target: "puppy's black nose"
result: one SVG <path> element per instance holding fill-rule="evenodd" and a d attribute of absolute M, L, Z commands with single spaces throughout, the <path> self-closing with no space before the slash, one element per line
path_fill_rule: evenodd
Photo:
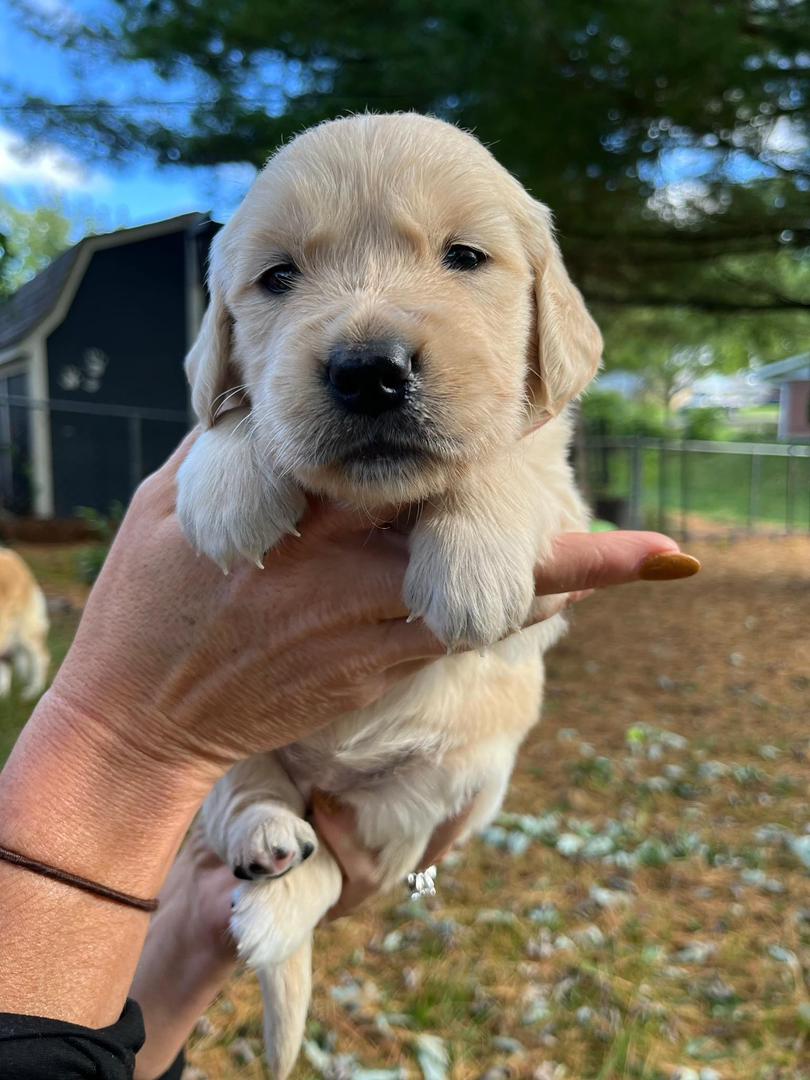
<path fill-rule="evenodd" d="M 335 346 L 329 354 L 327 372 L 332 391 L 342 407 L 351 412 L 374 416 L 386 411 L 397 409 L 403 404 L 407 388 L 413 373 L 414 359 L 410 349 L 404 343 L 387 341 Z"/>

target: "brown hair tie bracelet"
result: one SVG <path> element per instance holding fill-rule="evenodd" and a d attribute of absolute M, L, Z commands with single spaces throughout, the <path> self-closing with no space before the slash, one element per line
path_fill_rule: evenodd
<path fill-rule="evenodd" d="M 143 899 L 90 880 L 67 871 L 53 867 L 23 855 L 10 849 L 0 846 L 0 859 L 40 875 L 63 883 L 118 904 L 151 913 L 158 909 L 159 903 L 158 899 Z"/>

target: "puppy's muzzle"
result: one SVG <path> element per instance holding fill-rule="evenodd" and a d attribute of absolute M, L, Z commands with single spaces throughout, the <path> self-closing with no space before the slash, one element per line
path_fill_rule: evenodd
<path fill-rule="evenodd" d="M 413 384 L 417 357 L 408 345 L 400 341 L 376 341 L 357 344 L 334 346 L 328 355 L 327 376 L 332 396 L 340 407 L 350 413 L 374 417 L 403 407 Z"/>

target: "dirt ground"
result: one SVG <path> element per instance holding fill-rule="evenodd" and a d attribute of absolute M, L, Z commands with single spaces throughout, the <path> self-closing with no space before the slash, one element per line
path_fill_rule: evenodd
<path fill-rule="evenodd" d="M 702 574 L 686 582 L 635 585 L 600 595 L 577 608 L 570 635 L 549 658 L 549 685 L 544 719 L 523 750 L 503 822 L 439 871 L 440 896 L 420 906 L 389 897 L 319 933 L 309 1039 L 295 1079 L 401 1077 L 572 1080 L 806 1080 L 810 1075 L 810 812 L 808 776 L 810 757 L 810 539 L 702 543 L 691 549 L 705 562 Z M 208 1013 L 191 1045 L 189 1077 L 229 1080 L 266 1076 L 260 1060 L 260 1001 L 252 975 L 240 974 Z"/>

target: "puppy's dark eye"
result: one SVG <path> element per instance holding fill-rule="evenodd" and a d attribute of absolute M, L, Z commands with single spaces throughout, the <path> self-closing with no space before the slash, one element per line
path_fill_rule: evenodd
<path fill-rule="evenodd" d="M 301 273 L 293 263 L 283 263 L 272 267 L 265 271 L 259 278 L 259 284 L 267 291 L 273 294 L 280 294 L 291 290 Z"/>
<path fill-rule="evenodd" d="M 484 252 L 466 245 L 454 244 L 447 249 L 443 258 L 444 265 L 451 270 L 466 271 L 476 270 L 486 262 L 488 257 Z"/>

